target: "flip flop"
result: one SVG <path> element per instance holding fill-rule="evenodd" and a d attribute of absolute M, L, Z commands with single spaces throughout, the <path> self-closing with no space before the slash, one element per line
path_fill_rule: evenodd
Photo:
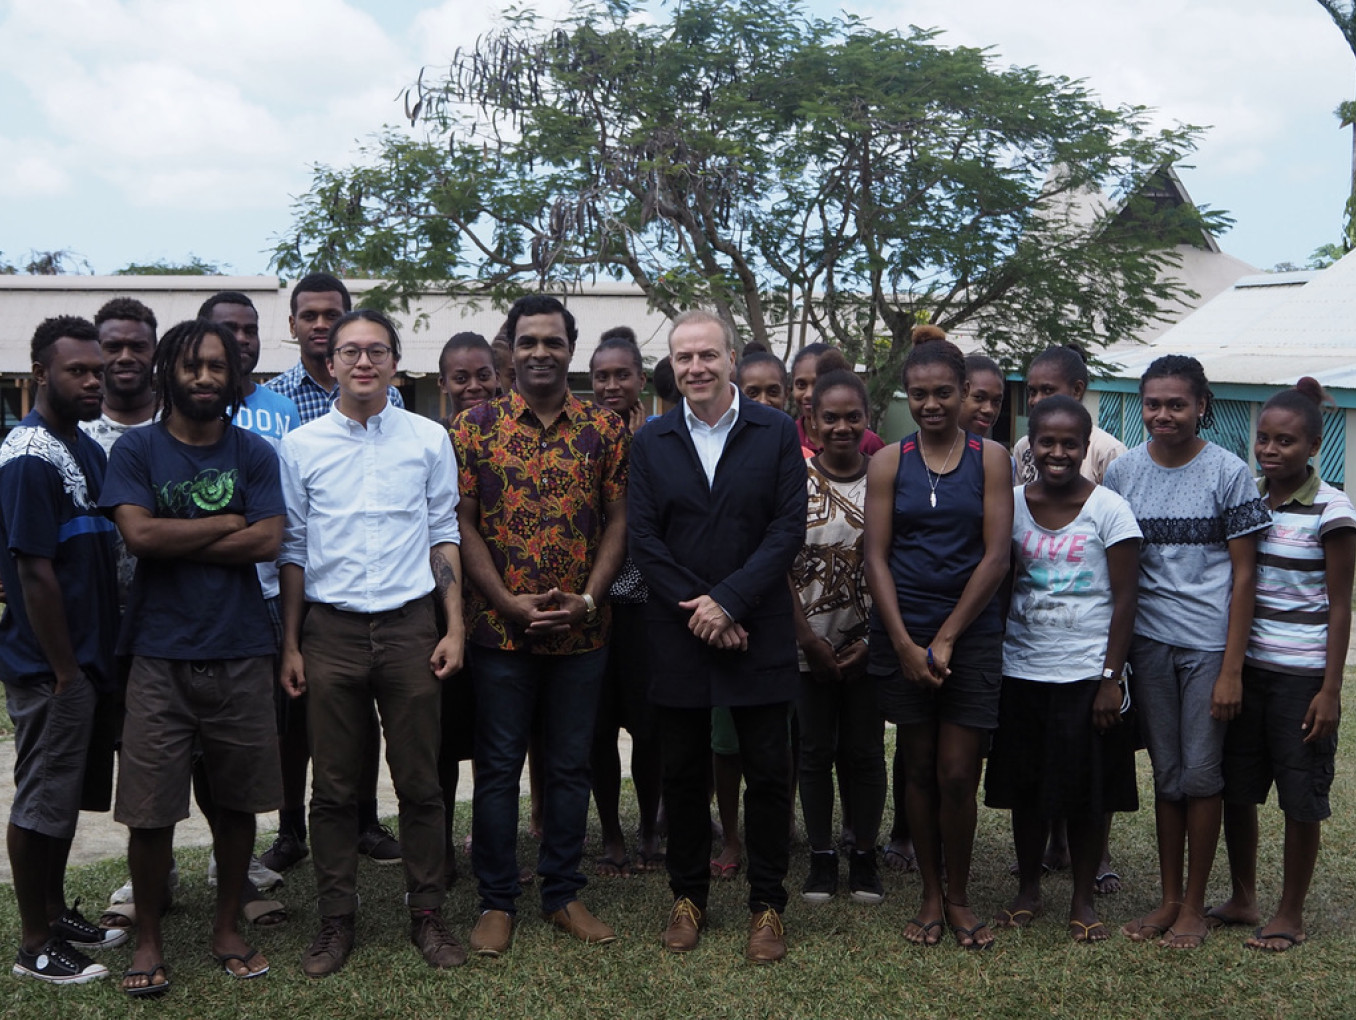
<path fill-rule="evenodd" d="M 903 873 L 917 872 L 919 870 L 916 855 L 905 853 L 892 845 L 888 845 L 883 848 L 882 857 L 885 867 L 891 870 Z"/>
<path fill-rule="evenodd" d="M 1159 943 L 1162 948 L 1177 950 L 1191 950 L 1201 948 L 1209 936 L 1209 928 L 1203 933 L 1177 932 L 1172 928 L 1168 928 Z M 1177 939 L 1194 940 L 1191 944 L 1177 945 L 1173 944 Z"/>
<path fill-rule="evenodd" d="M 637 850 L 636 857 L 636 870 L 642 873 L 666 871 L 666 853 L 662 851 L 656 851 L 650 855 Z"/>
<path fill-rule="evenodd" d="M 1028 909 L 1019 909 L 1014 911 L 1007 908 L 1003 908 L 1000 915 L 995 917 L 994 924 L 1001 928 L 1008 928 L 1023 929 L 1031 927 L 1038 914 Z"/>
<path fill-rule="evenodd" d="M 1161 939 L 1170 929 L 1137 918 L 1123 926 L 1121 930 L 1122 934 L 1130 940 L 1136 942 L 1147 942 Z M 1143 934 L 1147 929 L 1154 934 L 1147 937 Z"/>
<path fill-rule="evenodd" d="M 1094 893 L 1098 895 L 1111 895 L 1121 891 L 1121 887 L 1122 878 L 1116 871 L 1108 871 L 1096 876 L 1094 884 Z M 1103 881 L 1114 880 L 1115 884 L 1115 888 L 1107 889 L 1103 887 Z"/>
<path fill-rule="evenodd" d="M 1302 945 L 1307 941 L 1307 936 L 1281 931 L 1264 933 L 1262 927 L 1255 928 L 1253 939 L 1244 941 L 1244 947 L 1262 952 L 1283 953 Z M 1282 947 L 1274 947 L 1256 944 L 1262 941 L 1273 939 L 1282 940 L 1288 944 Z"/>
<path fill-rule="evenodd" d="M 126 995 L 133 998 L 150 997 L 157 997 L 166 993 L 171 988 L 165 963 L 161 962 L 156 964 L 147 970 L 137 970 L 129 969 L 124 971 L 123 978 L 134 977 L 145 977 L 148 982 L 146 986 L 128 987 L 124 985 L 122 989 Z M 165 976 L 165 980 L 159 984 L 152 983 L 157 971 Z"/>
<path fill-rule="evenodd" d="M 916 941 L 905 939 L 913 944 L 928 947 L 939 945 L 941 940 L 940 933 L 935 939 L 928 939 L 928 933 L 935 929 L 945 931 L 945 923 L 940 919 L 925 923 L 916 917 L 910 919 L 908 923 L 917 927 L 924 937 L 920 940 Z"/>
<path fill-rule="evenodd" d="M 988 927 L 988 922 L 981 921 L 974 926 L 968 929 L 953 925 L 951 929 L 958 945 L 964 949 L 974 951 L 981 951 L 989 949 L 996 940 L 991 938 L 988 942 L 979 942 L 976 938 L 977 932 Z M 962 940 L 966 938 L 971 939 L 968 943 Z"/>
<path fill-rule="evenodd" d="M 1096 921 L 1091 924 L 1087 924 L 1071 918 L 1069 923 L 1072 940 L 1076 943 L 1088 943 L 1104 941 L 1109 937 L 1109 933 L 1102 921 Z M 1094 937 L 1092 933 L 1098 930 L 1103 931 L 1102 936 Z M 1075 927 L 1082 931 L 1073 931 Z"/>
<path fill-rule="evenodd" d="M 1212 930 L 1227 927 L 1247 927 L 1255 923 L 1225 914 L 1213 906 L 1206 909 L 1204 916 L 1207 927 Z"/>
<path fill-rule="evenodd" d="M 267 974 L 270 968 L 266 965 L 258 971 L 249 970 L 249 962 L 258 955 L 258 949 L 252 949 L 245 954 L 225 953 L 221 954 L 213 953 L 213 957 L 223 968 L 230 977 L 240 980 L 249 980 L 261 977 Z M 246 973 L 236 973 L 228 965 L 232 962 L 238 962 L 246 968 Z"/>
<path fill-rule="evenodd" d="M 599 877 L 632 877 L 632 863 L 629 857 L 624 856 L 619 859 L 600 857 L 595 861 L 595 874 Z"/>
<path fill-rule="evenodd" d="M 711 859 L 710 864 L 710 876 L 727 882 L 736 878 L 742 865 L 739 861 L 723 864 L 717 859 Z"/>

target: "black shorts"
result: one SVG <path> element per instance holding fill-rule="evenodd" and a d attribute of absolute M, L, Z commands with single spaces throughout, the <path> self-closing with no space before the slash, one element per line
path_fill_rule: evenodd
<path fill-rule="evenodd" d="M 658 709 L 649 702 L 650 675 L 649 662 L 650 654 L 644 604 L 612 604 L 612 622 L 607 666 L 599 699 L 598 729 L 601 738 L 605 739 L 617 729 L 624 728 L 638 741 L 657 740 L 659 729 Z"/>
<path fill-rule="evenodd" d="M 1092 710 L 1101 681 L 1100 676 L 1069 683 L 1048 683 L 1003 677 L 999 725 L 994 737 L 985 779 L 985 805 L 1002 809 L 1022 808 L 1032 810 L 1045 819 L 1099 818 L 1108 812 L 1137 811 L 1138 802 L 1134 758 L 1134 733 L 1124 723 L 1103 733 L 1092 725 Z"/>
<path fill-rule="evenodd" d="M 1230 723 L 1225 737 L 1223 762 L 1225 803 L 1240 805 L 1264 804 L 1274 781 L 1281 809 L 1288 818 L 1301 822 L 1321 822 L 1331 815 L 1329 795 L 1334 776 L 1337 735 L 1306 744 L 1302 725 L 1311 702 L 1322 686 L 1323 678 L 1290 675 L 1245 665 L 1243 672 L 1243 699 L 1241 713 Z"/>
<path fill-rule="evenodd" d="M 949 666 L 951 675 L 938 687 L 924 687 L 906 679 L 900 670 L 875 679 L 881 711 L 885 719 L 899 726 L 918 725 L 941 721 L 978 730 L 993 730 L 998 724 L 1002 659 L 1002 634 L 971 635 L 967 632 L 956 643 Z"/>

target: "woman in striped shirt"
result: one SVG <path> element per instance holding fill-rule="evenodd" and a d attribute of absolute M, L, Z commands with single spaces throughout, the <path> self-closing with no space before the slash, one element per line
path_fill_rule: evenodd
<path fill-rule="evenodd" d="M 1258 484 L 1273 517 L 1258 549 L 1256 608 L 1245 659 L 1241 714 L 1232 722 L 1225 741 L 1225 832 L 1233 890 L 1231 899 L 1210 912 L 1217 923 L 1255 925 L 1260 919 L 1256 899 L 1257 805 L 1264 802 L 1273 781 L 1285 819 L 1282 893 L 1277 910 L 1244 945 L 1261 951 L 1282 952 L 1304 942 L 1303 908 L 1319 851 L 1321 821 L 1331 815 L 1328 793 L 1333 778 L 1343 670 L 1350 631 L 1353 566 L 1356 561 L 1356 513 L 1346 495 L 1322 481 L 1310 460 L 1318 455 L 1322 437 L 1321 386 L 1308 377 L 1267 401 L 1258 420 L 1254 451 L 1263 474 Z"/>

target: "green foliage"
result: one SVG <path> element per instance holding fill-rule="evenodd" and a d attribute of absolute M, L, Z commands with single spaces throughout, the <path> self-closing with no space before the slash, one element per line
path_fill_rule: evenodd
<path fill-rule="evenodd" d="M 668 316 L 697 305 L 712 307 L 749 338 L 792 349 L 822 334 L 870 369 L 877 408 L 890 398 L 916 322 L 973 330 L 990 351 L 1013 359 L 1047 343 L 1077 341 L 1088 348 L 1129 337 L 1187 291 L 1172 275 L 1177 245 L 1228 225 L 1227 217 L 1187 207 L 1148 203 L 1135 197 L 1160 170 L 1193 150 L 1201 131 L 1189 126 L 1155 130 L 1144 107 L 1104 108 L 1080 83 L 1027 68 L 999 68 L 984 50 L 944 47 L 932 31 L 882 32 L 854 16 L 814 19 L 794 0 L 708 0 L 664 6 L 666 21 L 632 16 L 641 6 L 613 1 L 583 5 L 561 26 L 543 27 L 527 11 L 453 56 L 447 74 L 408 89 L 405 107 L 418 137 L 390 130 L 375 139 L 355 168 L 319 167 L 273 262 L 284 273 L 323 269 L 382 278 L 381 300 L 397 304 L 430 287 L 504 301 L 527 289 L 568 289 L 599 278 L 634 282 Z M 1091 199 L 1106 189 L 1111 205 Z"/>
<path fill-rule="evenodd" d="M 1329 15 L 1342 33 L 1356 55 L 1356 4 L 1350 0 L 1316 0 Z"/>
<path fill-rule="evenodd" d="M 150 263 L 130 263 L 122 268 L 114 271 L 112 275 L 123 276 L 210 276 L 223 275 L 222 267 L 215 263 L 208 262 L 191 253 L 185 263 L 174 263 L 162 258 Z"/>
<path fill-rule="evenodd" d="M 0 275 L 40 275 L 89 274 L 94 271 L 86 259 L 75 251 L 64 249 L 45 251 L 30 249 L 17 266 L 3 257 L 3 252 L 0 252 Z"/>

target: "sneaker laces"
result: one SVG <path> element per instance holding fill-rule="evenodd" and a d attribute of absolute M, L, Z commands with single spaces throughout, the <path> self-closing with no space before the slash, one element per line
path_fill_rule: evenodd
<path fill-rule="evenodd" d="M 60 916 L 58 920 L 67 926 L 79 930 L 84 934 L 97 938 L 102 938 L 105 930 L 95 925 L 82 915 L 78 908 L 81 902 L 81 898 L 76 898 L 73 904 L 67 908 Z"/>
<path fill-rule="evenodd" d="M 56 962 L 76 974 L 81 973 L 88 967 L 94 963 L 93 959 L 78 951 L 65 940 L 52 938 L 44 945 L 35 956 L 45 955 L 51 960 Z"/>

